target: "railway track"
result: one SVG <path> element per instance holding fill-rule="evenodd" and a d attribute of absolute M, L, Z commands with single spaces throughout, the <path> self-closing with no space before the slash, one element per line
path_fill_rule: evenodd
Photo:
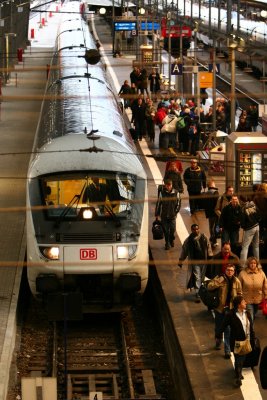
<path fill-rule="evenodd" d="M 122 314 L 92 314 L 85 316 L 82 321 L 73 321 L 54 323 L 47 322 L 45 313 L 36 303 L 31 305 L 22 332 L 20 351 L 17 358 L 17 367 L 21 377 L 37 376 L 42 377 L 55 377 L 57 381 L 57 400 L 88 399 L 90 394 L 100 394 L 104 400 L 123 399 L 172 399 L 170 393 L 172 389 L 166 357 L 161 334 L 158 330 L 156 323 L 150 312 L 143 305 Z M 16 388 L 11 389 L 9 400 L 20 394 L 20 382 L 17 382 Z"/>

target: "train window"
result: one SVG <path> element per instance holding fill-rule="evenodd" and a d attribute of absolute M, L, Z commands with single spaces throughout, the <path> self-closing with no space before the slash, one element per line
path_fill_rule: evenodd
<path fill-rule="evenodd" d="M 116 217 L 124 218 L 131 213 L 135 193 L 136 177 L 132 175 L 123 173 L 100 173 L 99 171 L 95 173 L 77 173 L 45 177 L 41 182 L 43 204 L 44 204 L 48 217 L 52 218 L 56 218 L 78 220 L 80 215 L 80 210 L 86 207 L 94 207 L 97 218 L 103 218 L 110 219 Z"/>

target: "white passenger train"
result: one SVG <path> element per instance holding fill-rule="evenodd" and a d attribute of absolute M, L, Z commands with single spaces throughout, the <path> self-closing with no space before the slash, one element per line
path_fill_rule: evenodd
<path fill-rule="evenodd" d="M 91 49 L 95 49 L 95 42 L 86 24 L 79 14 L 79 2 L 68 2 L 63 9 L 65 11 L 58 35 L 32 155 L 29 166 L 27 186 L 27 269 L 29 286 L 34 296 L 42 298 L 52 293 L 82 293 L 83 304 L 91 311 L 98 310 L 107 306 L 114 310 L 131 303 L 137 294 L 142 294 L 146 288 L 148 277 L 148 222 L 147 177 L 126 126 L 118 103 L 108 83 L 104 68 L 101 64 L 87 65 L 84 55 Z"/>

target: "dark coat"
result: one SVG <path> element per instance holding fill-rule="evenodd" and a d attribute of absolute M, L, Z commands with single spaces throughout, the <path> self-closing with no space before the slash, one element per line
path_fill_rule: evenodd
<path fill-rule="evenodd" d="M 180 206 L 180 198 L 179 193 L 173 188 L 170 193 L 163 187 L 162 191 L 159 192 L 159 197 L 156 206 L 155 213 L 155 217 L 160 216 L 162 220 L 170 220 L 175 219 L 179 210 Z"/>
<path fill-rule="evenodd" d="M 195 193 L 200 193 L 202 189 L 202 186 L 205 190 L 206 186 L 206 175 L 204 171 L 201 167 L 198 166 L 195 170 L 190 167 L 187 168 L 184 173 L 184 181 L 187 186 L 188 192 Z"/>
<path fill-rule="evenodd" d="M 255 196 L 254 197 L 254 201 L 260 213 L 261 217 L 260 225 L 265 228 L 267 227 L 267 193 L 263 192 L 256 192 Z"/>
<path fill-rule="evenodd" d="M 160 89 L 160 76 L 158 72 L 154 73 L 151 73 L 148 78 L 148 79 L 150 82 L 150 91 L 153 93 L 155 93 L 159 91 Z"/>
<path fill-rule="evenodd" d="M 241 209 L 242 210 L 241 219 L 241 226 L 244 230 L 248 230 L 251 229 L 256 226 L 259 225 L 260 219 L 261 219 L 260 214 L 254 202 L 253 201 L 249 201 L 244 204 Z"/>
<path fill-rule="evenodd" d="M 242 206 L 238 205 L 234 208 L 231 203 L 230 203 L 223 208 L 219 219 L 219 223 L 220 227 L 227 231 L 228 231 L 232 232 L 240 229 L 241 219 L 241 207 Z"/>
<path fill-rule="evenodd" d="M 220 329 L 221 336 L 227 326 L 230 326 L 231 330 L 230 331 L 230 346 L 232 353 L 234 350 L 235 341 L 243 341 L 246 339 L 246 335 L 243 328 L 242 324 L 239 318 L 237 317 L 235 308 L 233 309 L 225 316 L 224 320 Z M 250 336 L 250 340 L 252 344 L 252 348 L 255 341 L 255 335 L 253 327 L 253 324 L 250 313 L 246 311 L 248 319 L 250 323 L 250 331 L 249 329 Z"/>
<path fill-rule="evenodd" d="M 206 275 L 209 279 L 213 279 L 216 276 L 222 274 L 222 267 L 224 263 L 224 261 L 222 257 L 222 253 L 220 250 L 220 252 L 213 256 L 211 260 L 210 259 L 210 263 L 207 267 Z M 236 268 L 236 275 L 238 275 L 241 270 L 241 267 L 239 257 L 235 254 L 231 252 L 230 253 L 228 260 L 229 265 L 230 264 L 234 264 Z"/>
<path fill-rule="evenodd" d="M 179 259 L 179 264 L 182 264 L 182 260 L 183 262 L 188 256 L 189 264 L 188 262 L 187 281 L 187 285 L 186 285 L 188 288 L 189 283 L 192 273 L 193 268 L 192 268 L 194 264 L 190 264 L 190 260 L 195 260 L 194 249 L 193 245 L 192 234 L 190 234 L 184 242 L 182 246 L 182 250 Z M 199 240 L 200 246 L 202 253 L 202 260 L 207 260 L 207 259 L 212 257 L 213 255 L 211 245 L 206 235 L 202 233 L 201 232 Z M 203 263 L 203 269 L 207 268 L 206 267 L 206 263 L 205 266 Z"/>
<path fill-rule="evenodd" d="M 180 173 L 172 170 L 167 170 L 164 177 L 164 181 L 166 179 L 171 179 L 173 184 L 174 189 L 178 191 L 179 193 L 183 193 L 183 185 L 181 175 Z"/>
<path fill-rule="evenodd" d="M 204 204 L 205 214 L 206 218 L 216 217 L 218 215 L 215 213 L 215 209 L 219 195 L 218 189 L 215 187 L 209 187 L 207 192 L 205 194 Z"/>

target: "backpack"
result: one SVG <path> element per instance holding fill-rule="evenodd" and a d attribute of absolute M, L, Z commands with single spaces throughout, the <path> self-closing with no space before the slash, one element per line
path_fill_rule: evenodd
<path fill-rule="evenodd" d="M 185 125 L 184 117 L 178 117 L 176 124 L 176 128 L 178 129 L 182 129 L 185 128 L 186 124 Z"/>
<path fill-rule="evenodd" d="M 210 310 L 213 309 L 217 308 L 219 305 L 219 288 L 212 291 L 209 291 L 207 287 L 209 282 L 209 280 L 206 280 L 206 281 L 202 283 L 198 293 L 204 305 L 206 305 Z"/>

